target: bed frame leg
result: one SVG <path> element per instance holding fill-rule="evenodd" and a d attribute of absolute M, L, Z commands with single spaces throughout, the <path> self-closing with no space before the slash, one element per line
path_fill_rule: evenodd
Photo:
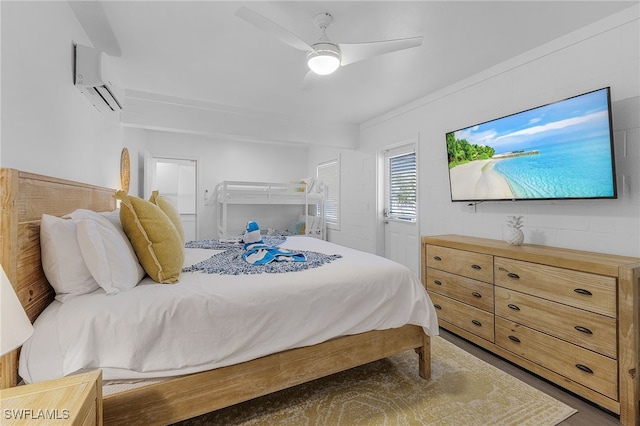
<path fill-rule="evenodd" d="M 421 378 L 426 379 L 431 379 L 431 350 L 430 337 L 426 333 L 423 337 L 423 343 L 422 347 L 416 348 L 419 358 L 419 374 Z"/>

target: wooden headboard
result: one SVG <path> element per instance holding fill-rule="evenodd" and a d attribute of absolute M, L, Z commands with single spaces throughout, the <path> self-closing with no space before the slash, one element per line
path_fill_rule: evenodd
<path fill-rule="evenodd" d="M 1 168 L 0 173 L 0 193 L 2 209 L 0 216 L 0 262 L 13 286 L 29 318 L 33 322 L 51 302 L 55 295 L 42 270 L 40 252 L 40 220 L 43 213 L 61 217 L 79 208 L 101 211 L 110 211 L 116 209 L 115 189 L 107 188 L 10 169 Z M 0 389 L 15 386 L 18 378 L 17 369 L 18 350 L 0 358 Z"/>

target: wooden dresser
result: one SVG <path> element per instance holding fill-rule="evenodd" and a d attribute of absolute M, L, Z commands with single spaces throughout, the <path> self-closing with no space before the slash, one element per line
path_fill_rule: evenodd
<path fill-rule="evenodd" d="M 502 241 L 455 235 L 422 237 L 422 280 L 438 312 L 440 326 L 465 338 L 619 415 L 623 425 L 640 425 L 638 358 L 640 319 L 639 303 L 640 275 L 640 259 L 636 258 L 533 245 L 512 246 Z"/>

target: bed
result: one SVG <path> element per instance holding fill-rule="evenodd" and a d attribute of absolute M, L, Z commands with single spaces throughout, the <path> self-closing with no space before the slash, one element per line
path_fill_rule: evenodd
<path fill-rule="evenodd" d="M 370 362 L 414 348 L 418 354 L 418 371 L 423 378 L 430 378 L 430 342 L 427 330 L 432 335 L 437 333 L 437 325 L 426 321 L 419 325 L 409 323 L 365 331 L 361 330 L 334 337 L 321 336 L 319 342 L 302 341 L 301 346 L 266 354 L 259 354 L 237 362 L 231 360 L 218 367 L 195 372 L 182 371 L 180 376 L 165 378 L 143 386 L 110 393 L 103 398 L 104 424 L 129 424 L 133 423 L 166 424 L 189 418 Z M 2 250 L 0 258 L 3 266 L 32 322 L 36 321 L 45 310 L 55 305 L 53 290 L 47 281 L 41 266 L 39 232 L 42 213 L 60 217 L 76 209 L 87 209 L 98 212 L 115 210 L 114 190 L 10 169 L 0 169 L 0 185 L 2 192 Z M 2 358 L 2 387 L 16 386 L 18 379 L 18 351 Z M 308 240 L 326 243 L 316 239 L 302 237 L 301 244 Z M 430 302 L 427 315 L 435 319 Z M 340 265 L 341 259 L 330 264 Z"/>

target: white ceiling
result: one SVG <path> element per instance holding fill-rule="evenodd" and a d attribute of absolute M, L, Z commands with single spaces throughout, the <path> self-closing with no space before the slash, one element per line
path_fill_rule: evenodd
<path fill-rule="evenodd" d="M 94 45 L 112 55 L 120 57 L 122 82 L 125 88 L 152 94 L 271 112 L 296 117 L 343 123 L 362 123 L 394 108 L 424 96 L 515 56 L 633 5 L 638 1 L 355 1 L 250 2 L 232 1 L 107 1 L 103 2 L 70 2 Z M 422 35 L 424 40 L 421 47 L 393 53 L 343 67 L 332 75 L 319 78 L 309 90 L 302 90 L 302 82 L 307 71 L 305 54 L 267 35 L 234 15 L 241 5 L 257 11 L 310 43 L 316 41 L 320 34 L 312 22 L 316 13 L 330 12 L 335 20 L 327 33 L 334 42 L 374 41 Z"/>

